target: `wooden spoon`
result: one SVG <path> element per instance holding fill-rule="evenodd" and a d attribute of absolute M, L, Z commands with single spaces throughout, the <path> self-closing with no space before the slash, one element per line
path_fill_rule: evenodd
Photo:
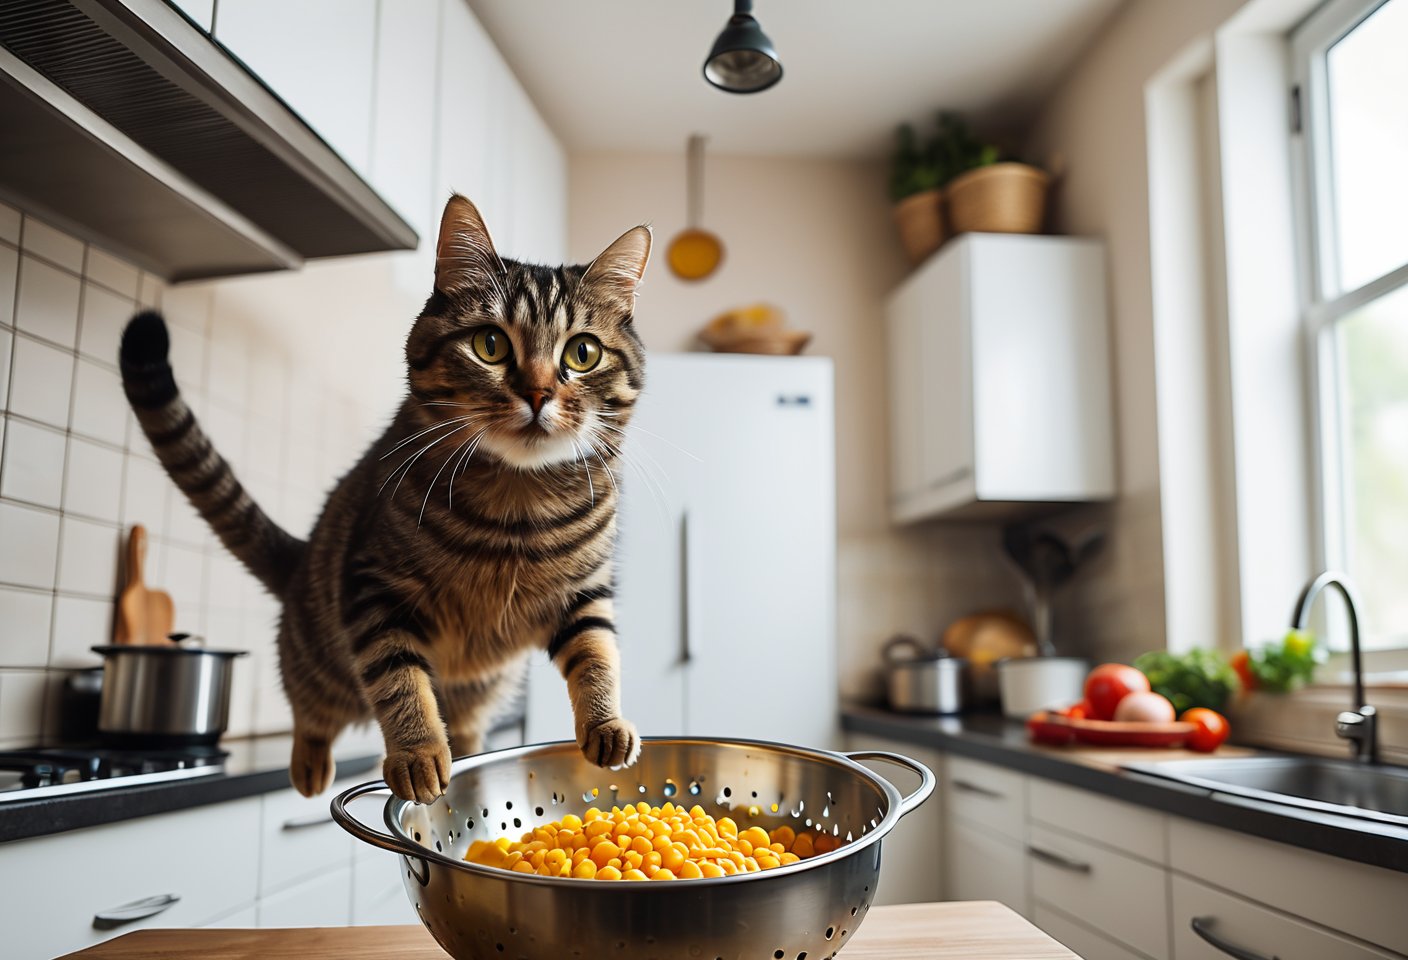
<path fill-rule="evenodd" d="M 119 597 L 114 639 L 115 644 L 171 645 L 168 636 L 171 632 L 174 618 L 173 600 L 167 592 L 147 589 L 144 580 L 144 567 L 147 544 L 146 530 L 142 525 L 134 525 L 130 531 L 127 562 L 127 582 Z"/>
<path fill-rule="evenodd" d="M 699 135 L 689 137 L 687 160 L 687 228 L 673 239 L 667 251 L 668 262 L 675 275 L 682 279 L 691 281 L 702 280 L 715 272 L 723 258 L 723 245 L 717 236 L 699 226 L 702 208 L 703 170 L 703 149 L 705 138 Z"/>

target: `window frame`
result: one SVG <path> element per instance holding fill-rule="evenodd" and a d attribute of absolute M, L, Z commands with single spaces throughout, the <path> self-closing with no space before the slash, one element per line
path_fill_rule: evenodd
<path fill-rule="evenodd" d="M 1365 305 L 1408 285 L 1408 262 L 1353 289 L 1345 290 L 1339 272 L 1339 250 L 1330 131 L 1327 51 L 1391 0 L 1330 0 L 1311 13 L 1290 35 L 1292 91 L 1292 183 L 1302 319 L 1309 392 L 1306 411 L 1314 461 L 1313 546 L 1320 569 L 1355 570 L 1348 525 L 1354 514 L 1353 485 L 1347 481 L 1348 459 L 1344 441 L 1350 427 L 1340 388 L 1345 373 L 1335 334 L 1338 323 Z M 1349 648 L 1341 617 L 1329 617 L 1327 636 L 1332 650 Z M 1390 635 L 1389 643 L 1370 648 L 1377 652 L 1408 649 L 1407 631 Z"/>

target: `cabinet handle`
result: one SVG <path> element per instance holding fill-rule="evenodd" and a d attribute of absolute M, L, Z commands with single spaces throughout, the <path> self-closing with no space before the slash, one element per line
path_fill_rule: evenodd
<path fill-rule="evenodd" d="M 1032 845 L 1027 845 L 1027 852 L 1033 857 L 1058 868 L 1075 873 L 1088 874 L 1092 873 L 1092 867 L 1089 863 L 1073 860 L 1048 850 Z"/>
<path fill-rule="evenodd" d="M 160 914 L 180 901 L 180 896 L 173 894 L 161 894 L 126 904 L 95 914 L 92 925 L 94 929 L 105 930 L 113 929 Z"/>
<path fill-rule="evenodd" d="M 680 528 L 680 551 L 681 587 L 680 622 L 681 639 L 680 664 L 688 664 L 692 661 L 691 642 L 691 574 L 689 536 L 689 513 L 685 511 L 681 513 Z"/>
<path fill-rule="evenodd" d="M 1217 950 L 1237 960 L 1280 960 L 1274 954 L 1270 957 L 1235 945 L 1222 939 L 1212 932 L 1211 928 L 1215 922 L 1214 917 L 1193 917 L 1190 924 L 1192 930 L 1203 940 Z"/>
<path fill-rule="evenodd" d="M 300 818 L 294 818 L 284 821 L 281 827 L 281 831 L 295 831 L 326 824 L 330 824 L 334 822 L 329 814 L 316 814 Z"/>
<path fill-rule="evenodd" d="M 795 395 L 778 395 L 776 403 L 780 406 L 797 406 L 801 407 L 810 406 L 811 400 L 810 395 L 800 394 Z"/>
<path fill-rule="evenodd" d="M 1004 799 L 1006 795 L 963 779 L 955 779 L 951 781 L 954 788 L 959 791 L 993 799 Z"/>

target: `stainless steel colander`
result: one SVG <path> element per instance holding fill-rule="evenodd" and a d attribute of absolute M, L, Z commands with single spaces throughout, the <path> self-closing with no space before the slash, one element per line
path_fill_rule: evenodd
<path fill-rule="evenodd" d="M 572 742 L 530 746 L 456 760 L 446 796 L 428 806 L 390 798 L 383 811 L 387 834 L 351 816 L 345 806 L 355 798 L 386 789 L 382 780 L 354 787 L 332 800 L 332 817 L 358 839 L 399 854 L 405 887 L 423 923 L 444 949 L 458 960 L 489 958 L 620 960 L 820 960 L 834 955 L 858 928 L 876 894 L 883 836 L 932 793 L 935 778 L 925 766 L 901 755 L 875 751 L 840 754 L 764 742 L 690 739 L 646 739 L 637 765 L 614 773 L 588 764 Z M 640 801 L 698 804 L 715 817 L 731 816 L 742 829 L 754 824 L 823 830 L 846 842 L 835 851 L 788 866 L 722 878 L 636 883 L 538 877 L 467 863 L 461 859 L 473 840 L 517 837 L 533 825 L 584 810 Z M 856 760 L 893 762 L 920 776 L 920 786 L 907 797 Z"/>

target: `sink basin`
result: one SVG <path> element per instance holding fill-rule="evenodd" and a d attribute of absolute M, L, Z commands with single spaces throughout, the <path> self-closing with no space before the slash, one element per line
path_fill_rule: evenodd
<path fill-rule="evenodd" d="M 1408 825 L 1408 770 L 1311 757 L 1269 756 L 1127 764 L 1124 769 L 1221 793 L 1400 825 Z"/>

